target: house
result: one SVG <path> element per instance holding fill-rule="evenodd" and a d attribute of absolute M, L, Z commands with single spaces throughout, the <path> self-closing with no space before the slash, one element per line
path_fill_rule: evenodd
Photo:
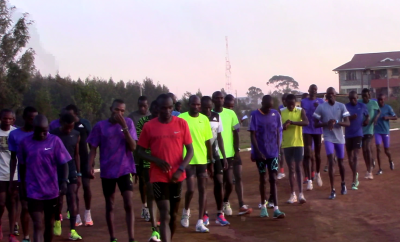
<path fill-rule="evenodd" d="M 338 74 L 339 80 L 339 85 L 340 93 L 348 93 L 353 90 L 360 94 L 363 88 L 369 88 L 375 98 L 377 93 L 383 93 L 391 97 L 397 97 L 400 93 L 400 51 L 395 52 L 385 52 L 377 53 L 355 54 L 352 59 L 352 60 L 340 66 L 333 70 Z"/>

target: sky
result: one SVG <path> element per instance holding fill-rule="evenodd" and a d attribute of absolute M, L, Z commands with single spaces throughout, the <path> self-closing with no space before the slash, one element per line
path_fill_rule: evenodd
<path fill-rule="evenodd" d="M 142 80 L 146 77 L 152 78 L 155 83 L 164 84 L 179 97 L 186 91 L 193 93 L 200 89 L 204 95 L 209 95 L 214 91 L 225 87 L 225 35 L 229 40 L 229 54 L 231 65 L 231 78 L 233 94 L 237 91 L 237 97 L 245 96 L 249 87 L 253 86 L 261 88 L 265 94 L 274 89 L 265 83 L 274 75 L 284 75 L 293 77 L 299 84 L 299 90 L 305 92 L 310 84 L 317 84 L 321 93 L 331 86 L 338 88 L 338 76 L 331 70 L 351 60 L 354 54 L 393 51 L 399 51 L 400 32 L 398 28 L 400 21 L 398 14 L 398 0 L 301 0 L 156 0 L 34 0 L 8 0 L 21 12 L 28 12 L 31 20 L 36 21 L 32 27 L 30 44 L 36 51 L 36 67 L 44 75 L 58 73 L 62 76 L 69 76 L 74 79 L 92 76 L 108 79 L 112 77 L 114 81 Z"/>

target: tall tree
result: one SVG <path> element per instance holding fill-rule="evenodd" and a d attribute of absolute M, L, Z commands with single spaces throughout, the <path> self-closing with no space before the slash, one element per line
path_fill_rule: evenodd
<path fill-rule="evenodd" d="M 276 90 L 274 90 L 273 95 L 280 95 L 283 93 L 290 93 L 297 94 L 298 92 L 297 90 L 299 86 L 298 82 L 293 79 L 292 77 L 288 76 L 278 75 L 276 75 L 269 79 L 269 81 L 265 84 L 269 85 L 273 85 Z"/>
<path fill-rule="evenodd" d="M 247 95 L 251 102 L 253 106 L 258 104 L 258 100 L 262 98 L 264 95 L 264 94 L 261 89 L 253 86 L 251 86 L 248 90 Z"/>

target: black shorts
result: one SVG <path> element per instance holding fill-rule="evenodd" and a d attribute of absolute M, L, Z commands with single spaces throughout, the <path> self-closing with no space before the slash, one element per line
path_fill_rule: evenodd
<path fill-rule="evenodd" d="M 168 200 L 173 200 L 180 201 L 181 197 L 182 186 L 182 182 L 172 183 L 154 182 L 156 183 L 152 183 L 153 187 L 153 190 L 155 201 Z"/>
<path fill-rule="evenodd" d="M 9 191 L 10 181 L 0 181 L 0 193 L 6 192 L 4 193 L 8 194 L 6 195 L 9 196 Z M 20 185 L 19 181 L 16 180 L 12 182 L 12 186 L 13 192 L 17 192 L 18 191 L 19 193 L 19 183 Z"/>
<path fill-rule="evenodd" d="M 373 139 L 373 135 L 371 134 L 365 134 L 362 138 L 362 142 L 364 143 L 372 140 Z"/>
<path fill-rule="evenodd" d="M 240 155 L 238 159 L 237 159 L 234 157 L 227 158 L 229 168 L 231 169 L 233 166 L 242 165 L 242 161 L 240 157 Z"/>
<path fill-rule="evenodd" d="M 150 182 L 150 169 L 148 168 L 142 168 L 142 170 L 140 178 L 143 179 L 144 182 L 146 183 Z"/>
<path fill-rule="evenodd" d="M 223 159 L 219 159 L 215 161 L 214 166 L 214 175 L 218 175 L 223 174 L 224 168 L 223 163 Z"/>
<path fill-rule="evenodd" d="M 304 146 L 312 146 L 313 143 L 315 147 L 317 144 L 321 145 L 322 141 L 322 135 L 320 134 L 309 134 L 303 133 L 303 136 Z"/>
<path fill-rule="evenodd" d="M 186 176 L 187 178 L 194 177 L 201 177 L 206 178 L 208 177 L 207 170 L 207 164 L 197 165 L 192 165 L 188 164 L 186 168 Z"/>
<path fill-rule="evenodd" d="M 47 214 L 54 214 L 54 210 L 58 202 L 58 196 L 57 198 L 46 200 L 40 200 L 29 198 L 27 198 L 28 204 L 28 209 L 29 213 L 36 212 L 44 212 Z"/>
<path fill-rule="evenodd" d="M 133 191 L 133 183 L 131 178 L 131 174 L 127 174 L 117 178 L 113 179 L 101 178 L 102 182 L 103 193 L 105 197 L 108 197 L 114 194 L 115 192 L 116 185 L 118 184 L 119 189 L 121 193 L 121 194 L 126 191 Z"/>
<path fill-rule="evenodd" d="M 346 141 L 346 149 L 349 150 L 360 149 L 362 147 L 362 143 L 363 137 L 359 136 L 361 137 L 358 137 L 346 138 L 345 143 Z"/>
<path fill-rule="evenodd" d="M 24 193 L 23 188 L 20 184 L 19 189 L 19 199 L 22 201 L 26 201 L 24 202 L 28 201 L 28 198 L 26 196 L 26 190 Z"/>
<path fill-rule="evenodd" d="M 68 183 L 71 184 L 77 184 L 77 172 L 75 166 L 75 161 L 73 160 L 68 162 Z M 58 179 L 59 181 L 63 179 L 63 174 L 61 174 L 61 170 L 59 165 L 57 168 Z M 73 165 L 72 163 L 73 161 Z"/>
<path fill-rule="evenodd" d="M 256 163 L 259 173 L 261 174 L 266 173 L 267 168 L 268 169 L 270 169 L 273 171 L 278 171 L 278 158 L 267 158 L 266 160 L 258 159 L 257 158 Z"/>

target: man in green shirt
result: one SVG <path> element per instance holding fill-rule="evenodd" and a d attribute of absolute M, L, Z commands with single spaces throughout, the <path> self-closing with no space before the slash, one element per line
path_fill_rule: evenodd
<path fill-rule="evenodd" d="M 194 155 L 186 169 L 186 174 L 187 190 L 185 196 L 185 205 L 182 216 L 181 223 L 182 227 L 189 227 L 190 208 L 189 208 L 191 200 L 192 200 L 195 188 L 195 177 L 197 176 L 198 189 L 199 193 L 199 217 L 196 226 L 196 232 L 200 232 L 202 233 L 209 232 L 209 229 L 203 224 L 203 216 L 205 212 L 206 198 L 206 187 L 208 175 L 207 172 L 207 166 L 212 174 L 212 164 L 208 165 L 206 160 L 212 160 L 212 155 L 211 140 L 213 137 L 210 124 L 208 117 L 200 113 L 201 102 L 199 97 L 193 94 L 189 99 L 189 111 L 179 115 L 179 118 L 185 119 L 189 127 L 189 128 L 193 143 Z"/>
<path fill-rule="evenodd" d="M 363 136 L 362 143 L 363 155 L 365 162 L 367 170 L 365 177 L 365 179 L 373 179 L 372 169 L 375 165 L 375 162 L 373 158 L 373 153 L 372 142 L 374 131 L 374 126 L 376 125 L 378 117 L 380 116 L 380 109 L 378 103 L 375 101 L 370 99 L 370 90 L 365 87 L 362 91 L 362 99 L 357 102 L 364 103 L 367 107 L 370 119 L 368 125 L 363 127 Z"/>
<path fill-rule="evenodd" d="M 223 107 L 224 103 L 224 95 L 219 91 L 215 91 L 212 96 L 212 100 L 214 104 L 214 109 L 213 111 L 219 114 L 222 121 L 223 128 L 222 135 L 224 142 L 226 157 L 228 161 L 228 170 L 224 170 L 224 180 L 225 186 L 224 205 L 223 210 L 225 215 L 232 215 L 232 210 L 229 201 L 230 194 L 232 193 L 233 187 L 233 174 L 235 178 L 235 187 L 239 202 L 239 215 L 249 214 L 253 211 L 249 206 L 244 204 L 243 197 L 243 186 L 241 177 L 242 171 L 242 163 L 239 152 L 240 152 L 239 145 L 239 134 L 238 134 L 240 125 L 237 117 L 234 111 Z M 220 159 L 223 159 L 222 155 L 220 153 Z"/>

